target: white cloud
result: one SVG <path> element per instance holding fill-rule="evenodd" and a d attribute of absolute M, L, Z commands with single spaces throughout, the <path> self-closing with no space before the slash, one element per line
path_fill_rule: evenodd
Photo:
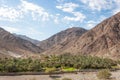
<path fill-rule="evenodd" d="M 85 4 L 86 7 L 89 8 L 94 11 L 97 10 L 97 11 L 106 10 L 111 10 L 113 14 L 115 14 L 119 12 L 120 12 L 120 0 L 79 0 L 84 4 Z"/>
<path fill-rule="evenodd" d="M 120 6 L 119 3 L 120 5 L 120 0 L 113 0 L 114 3 L 118 6 Z"/>
<path fill-rule="evenodd" d="M 69 27 L 67 28 L 73 28 L 74 26 L 74 24 L 69 24 Z"/>
<path fill-rule="evenodd" d="M 112 0 L 111 1 L 105 0 L 79 0 L 91 9 L 91 10 L 95 10 L 100 11 L 103 9 L 107 10 L 105 9 L 111 9 L 112 7 Z"/>
<path fill-rule="evenodd" d="M 0 20 L 4 20 L 15 21 L 21 19 L 19 18 L 24 18 L 26 15 L 31 14 L 32 18 L 32 19 L 36 20 L 40 20 L 44 21 L 49 20 L 49 13 L 43 8 L 42 7 L 32 3 L 28 2 L 25 0 L 20 0 L 21 2 L 22 3 L 15 7 L 6 6 L 4 5 L 0 6 Z"/>
<path fill-rule="evenodd" d="M 71 2 L 69 3 L 59 4 L 61 5 L 57 6 L 55 7 L 63 11 L 64 12 L 65 12 L 69 13 L 73 15 L 73 17 L 67 16 L 66 16 L 62 19 L 69 21 L 78 21 L 82 22 L 86 17 L 85 15 L 80 12 L 75 11 L 75 9 L 79 7 L 79 5 Z"/>
<path fill-rule="evenodd" d="M 78 21 L 82 22 L 86 17 L 86 16 L 79 12 L 72 12 L 74 16 L 74 17 L 65 16 L 64 19 L 70 21 Z"/>
<path fill-rule="evenodd" d="M 113 9 L 113 14 L 115 14 L 119 12 L 120 12 L 120 7 L 116 8 L 114 11 Z"/>
<path fill-rule="evenodd" d="M 59 23 L 58 18 L 59 17 L 55 17 L 54 21 L 57 25 Z"/>
<path fill-rule="evenodd" d="M 29 28 L 28 28 L 27 32 L 28 30 L 27 34 L 32 35 L 42 35 L 43 33 L 31 27 Z"/>
<path fill-rule="evenodd" d="M 91 20 L 87 22 L 86 25 L 87 30 L 88 29 L 92 29 L 94 27 L 96 27 L 94 26 L 98 23 L 96 22 Z"/>
<path fill-rule="evenodd" d="M 115 4 L 115 8 L 113 10 L 113 14 L 115 14 L 119 12 L 120 12 L 120 0 L 113 0 Z"/>
<path fill-rule="evenodd" d="M 13 8 L 10 8 L 6 6 L 7 7 L 3 6 L 5 7 L 0 7 L 0 20 L 6 20 L 13 21 L 17 19 L 22 17 L 22 13 L 21 13 L 17 10 Z"/>
<path fill-rule="evenodd" d="M 53 16 L 52 14 L 51 16 L 53 19 L 55 24 L 59 24 L 60 20 L 59 21 L 60 15 L 61 14 L 57 14 Z"/>
<path fill-rule="evenodd" d="M 64 0 L 57 0 L 57 2 L 62 3 L 60 2 L 64 2 Z"/>
<path fill-rule="evenodd" d="M 108 17 L 101 15 L 99 19 L 98 18 L 99 22 L 100 22 L 106 19 Z"/>
<path fill-rule="evenodd" d="M 4 26 L 1 27 L 3 28 L 9 32 L 11 33 L 15 33 L 20 32 L 20 30 L 14 27 Z"/>
<path fill-rule="evenodd" d="M 87 29 L 91 29 L 97 25 L 99 23 L 106 19 L 108 17 L 103 16 L 100 16 L 99 19 L 98 18 L 95 22 L 94 20 L 87 21 L 86 26 Z"/>
<path fill-rule="evenodd" d="M 21 10 L 25 13 L 31 13 L 34 20 L 39 19 L 39 17 L 42 17 L 43 22 L 44 21 L 49 20 L 49 15 L 45 10 L 45 9 L 39 6 L 32 3 L 28 2 L 24 0 L 21 0 L 21 5 L 20 6 Z"/>
<path fill-rule="evenodd" d="M 69 3 L 62 4 L 58 6 L 55 7 L 59 9 L 60 9 L 65 12 L 73 12 L 75 8 L 76 9 L 78 6 L 79 8 L 79 5 L 71 2 Z"/>

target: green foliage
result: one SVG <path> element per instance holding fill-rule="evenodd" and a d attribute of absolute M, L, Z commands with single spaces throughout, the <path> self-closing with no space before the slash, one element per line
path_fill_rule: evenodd
<path fill-rule="evenodd" d="M 0 64 L 0 71 L 3 72 L 4 72 L 4 65 L 2 64 Z"/>
<path fill-rule="evenodd" d="M 28 72 L 33 71 L 31 72 L 38 71 L 42 71 L 41 63 L 40 60 L 24 59 L 2 59 L 4 60 L 0 60 L 1 64 L 0 62 L 0 72 L 23 72 L 30 71 Z"/>
<path fill-rule="evenodd" d="M 118 66 L 112 66 L 112 69 L 120 69 L 120 66 L 116 65 Z"/>
<path fill-rule="evenodd" d="M 47 73 L 51 73 L 56 71 L 57 70 L 54 66 L 53 68 L 46 68 L 45 71 Z"/>
<path fill-rule="evenodd" d="M 70 71 L 76 71 L 76 68 L 70 67 L 65 67 L 61 69 L 63 70 L 61 71 L 65 71 L 70 72 L 68 71 L 72 72 Z"/>
<path fill-rule="evenodd" d="M 68 53 L 65 54 L 64 54 L 57 56 L 55 55 L 45 56 L 40 59 L 30 59 L 32 58 L 24 59 L 0 59 L 0 72 L 39 72 L 45 70 L 45 72 L 49 72 L 53 71 L 52 72 L 56 70 L 63 71 L 74 71 L 78 69 L 78 70 L 81 69 L 110 69 L 114 66 L 117 66 L 117 62 L 110 59 L 104 58 L 94 57 L 90 56 L 76 55 L 72 55 Z"/>
<path fill-rule="evenodd" d="M 110 71 L 108 69 L 104 69 L 104 70 L 99 71 L 97 75 L 98 78 L 101 79 L 109 79 L 111 75 Z"/>
<path fill-rule="evenodd" d="M 119 60 L 117 62 L 120 66 L 120 60 Z"/>

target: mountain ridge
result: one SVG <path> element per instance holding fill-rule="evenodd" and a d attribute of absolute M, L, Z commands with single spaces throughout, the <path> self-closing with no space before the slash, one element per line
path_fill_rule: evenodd
<path fill-rule="evenodd" d="M 42 49 L 39 47 L 38 47 L 32 43 L 26 40 L 22 39 L 18 37 L 16 37 L 12 34 L 8 32 L 2 28 L 0 28 L 0 38 L 1 36 L 0 41 L 0 45 L 1 43 L 0 48 L 0 54 L 12 56 L 12 54 L 15 58 L 15 55 L 21 56 L 24 55 L 24 56 L 35 55 L 32 53 L 38 53 L 42 52 Z"/>
<path fill-rule="evenodd" d="M 66 41 L 67 39 L 69 41 L 70 40 L 80 36 L 88 30 L 85 30 L 85 29 L 78 27 L 71 27 L 73 28 L 69 28 L 65 30 L 59 32 L 45 40 L 41 41 L 38 45 L 39 46 L 45 50 L 46 50 L 54 46 L 55 45 L 57 45 L 61 43 Z"/>
<path fill-rule="evenodd" d="M 75 40 L 74 39 L 75 44 L 74 42 L 73 44 L 69 46 L 70 47 L 64 50 L 65 46 L 62 46 L 63 50 L 62 51 L 60 45 L 56 45 L 58 46 L 52 48 L 47 51 L 43 52 L 43 54 L 62 54 L 68 52 L 74 54 L 92 55 L 97 56 L 106 57 L 115 58 L 119 58 L 120 56 L 120 49 L 119 51 L 120 45 L 119 46 L 120 42 L 120 36 L 119 38 L 120 34 L 120 12 L 107 19 L 103 21 L 97 25 L 92 29 L 88 31 L 81 36 Z M 69 45 L 68 43 L 67 45 Z"/>
<path fill-rule="evenodd" d="M 14 36 L 18 37 L 31 42 L 36 45 L 41 41 L 36 40 L 26 36 L 27 35 L 22 35 L 13 33 Z"/>
<path fill-rule="evenodd" d="M 27 40 L 22 39 L 19 37 L 17 37 L 8 32 L 1 28 L 0 29 L 0 37 L 1 35 L 0 42 L 0 53 L 2 53 L 5 51 L 10 54 L 13 55 L 18 55 L 19 57 L 19 54 L 15 54 L 11 52 L 23 53 L 24 55 L 26 52 L 28 57 L 30 52 L 30 55 L 33 55 L 33 53 L 41 53 L 37 55 L 43 54 L 48 55 L 55 54 L 57 55 L 65 53 L 77 54 L 88 55 L 103 57 L 108 57 L 113 59 L 117 59 L 120 58 L 120 12 L 116 14 L 104 20 L 100 23 L 90 30 L 86 30 L 82 28 L 78 27 L 69 28 L 58 33 L 45 40 L 41 41 L 36 45 L 31 42 Z"/>

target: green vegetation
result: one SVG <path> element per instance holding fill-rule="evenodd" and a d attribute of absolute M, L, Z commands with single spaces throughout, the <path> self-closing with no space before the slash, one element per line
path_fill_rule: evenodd
<path fill-rule="evenodd" d="M 46 68 L 45 71 L 47 73 L 51 73 L 57 71 L 57 69 L 53 67 L 54 68 Z"/>
<path fill-rule="evenodd" d="M 102 69 L 104 70 L 100 70 L 97 75 L 98 78 L 101 79 L 105 79 L 103 80 L 110 79 L 111 74 L 109 70 L 107 69 Z"/>
<path fill-rule="evenodd" d="M 117 66 L 117 62 L 110 59 L 104 58 L 95 57 L 89 56 L 77 55 L 73 55 L 66 53 L 67 54 L 63 54 L 58 56 L 53 55 L 49 56 L 41 56 L 41 59 L 30 59 L 32 58 L 25 59 L 0 59 L 0 72 L 46 72 L 48 73 L 58 71 L 72 71 L 84 69 L 110 69 L 114 66 Z"/>
<path fill-rule="evenodd" d="M 72 72 L 70 71 L 76 71 L 76 68 L 70 67 L 65 67 L 61 69 L 63 70 L 62 71 L 70 72 L 68 71 Z"/>
<path fill-rule="evenodd" d="M 37 59 L 35 60 L 33 60 L 29 58 L 30 59 L 1 59 L 0 62 L 0 72 L 31 72 L 42 71 L 42 68 L 41 61 Z"/>

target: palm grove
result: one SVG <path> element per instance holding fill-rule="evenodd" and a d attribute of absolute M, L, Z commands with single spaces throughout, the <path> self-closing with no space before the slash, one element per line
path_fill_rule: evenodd
<path fill-rule="evenodd" d="M 24 59 L 14 59 L 16 58 L 9 59 L 5 58 L 7 59 L 0 59 L 0 72 L 43 72 L 58 71 L 64 71 L 66 69 L 70 69 L 74 71 L 76 70 L 87 69 L 110 69 L 114 66 L 117 66 L 117 62 L 110 59 L 104 58 L 94 57 L 90 56 L 76 55 L 72 55 L 68 53 L 69 54 L 64 54 L 57 56 L 53 55 L 47 56 L 42 56 L 41 59 L 30 59 L 32 58 Z"/>

